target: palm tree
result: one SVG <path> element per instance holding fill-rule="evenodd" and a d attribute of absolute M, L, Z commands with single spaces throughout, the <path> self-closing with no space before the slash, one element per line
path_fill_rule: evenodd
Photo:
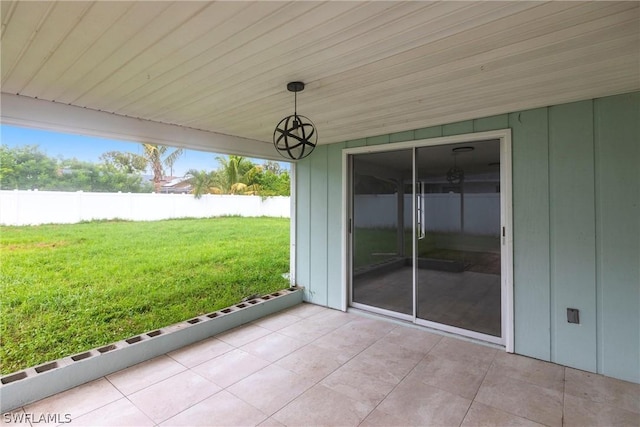
<path fill-rule="evenodd" d="M 155 191 L 159 192 L 161 186 L 161 182 L 164 178 L 164 167 L 166 166 L 172 170 L 174 165 L 177 160 L 183 153 L 184 149 L 176 149 L 168 154 L 169 147 L 155 144 L 142 143 L 144 150 L 143 155 L 153 172 L 153 180 Z"/>
<path fill-rule="evenodd" d="M 216 186 L 220 193 L 229 194 L 253 194 L 257 193 L 257 187 L 255 183 L 250 182 L 256 168 L 259 168 L 249 160 L 241 156 L 230 155 L 228 158 L 220 157 L 215 157 L 220 165 L 220 169 L 216 172 Z"/>
<path fill-rule="evenodd" d="M 199 171 L 194 169 L 187 171 L 188 181 L 192 186 L 192 193 L 195 197 L 197 199 L 201 198 L 203 194 L 211 194 L 217 192 L 214 185 L 215 181 L 215 172 L 207 172 L 203 170 Z"/>

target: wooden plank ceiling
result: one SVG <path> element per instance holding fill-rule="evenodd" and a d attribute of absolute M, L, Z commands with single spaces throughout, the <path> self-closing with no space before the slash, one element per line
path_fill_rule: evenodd
<path fill-rule="evenodd" d="M 271 141 L 274 127 L 282 117 L 293 113 L 293 94 L 286 91 L 286 82 L 297 80 L 307 83 L 307 89 L 298 96 L 298 112 L 311 118 L 319 129 L 320 143 L 329 143 L 631 91 L 640 89 L 640 2 L 628 2 L 328 2 L 226 2 L 148 1 L 134 2 L 33 2 L 1 1 L 1 92 L 262 141 Z"/>

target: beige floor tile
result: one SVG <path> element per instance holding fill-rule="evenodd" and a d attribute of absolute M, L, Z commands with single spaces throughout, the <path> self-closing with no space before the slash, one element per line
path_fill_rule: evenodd
<path fill-rule="evenodd" d="M 257 425 L 260 427 L 286 427 L 285 425 L 279 422 L 278 422 L 275 418 L 271 417 L 259 424 Z"/>
<path fill-rule="evenodd" d="M 401 326 L 391 331 L 380 340 L 381 341 L 411 349 L 426 354 L 442 339 L 442 336 L 426 331 L 411 327 Z"/>
<path fill-rule="evenodd" d="M 129 396 L 130 401 L 134 404 L 156 423 L 162 422 L 170 418 L 221 390 L 218 386 L 193 372 L 188 370 L 153 385 Z"/>
<path fill-rule="evenodd" d="M 376 342 L 377 338 L 368 334 L 359 334 L 347 329 L 339 328 L 313 341 L 313 344 L 324 349 L 337 352 L 343 357 L 345 362 L 363 351 L 372 344 Z"/>
<path fill-rule="evenodd" d="M 31 415 L 27 415 L 22 408 L 18 408 L 9 412 L 3 413 L 0 419 L 0 426 L 23 427 L 31 427 L 30 419 Z M 65 420 L 67 418 L 62 418 Z"/>
<path fill-rule="evenodd" d="M 508 353 L 498 350 L 492 366 L 502 374 L 561 392 L 564 392 L 564 367 L 548 362 L 542 361 L 527 357 Z"/>
<path fill-rule="evenodd" d="M 348 365 L 361 365 L 363 369 L 367 372 L 374 370 L 379 373 L 386 373 L 394 383 L 400 382 L 425 356 L 422 352 L 409 348 L 397 345 L 381 340 L 379 340 L 364 350 L 350 361 Z"/>
<path fill-rule="evenodd" d="M 562 405 L 563 393 L 503 375 L 495 371 L 489 371 L 478 392 L 475 400 L 479 402 L 518 416 L 549 426 L 562 426 Z"/>
<path fill-rule="evenodd" d="M 213 382 L 221 387 L 225 388 L 261 369 L 270 364 L 268 361 L 257 357 L 239 349 L 235 349 L 209 361 L 192 368 L 193 371 Z"/>
<path fill-rule="evenodd" d="M 607 427 L 611 426 L 624 427 L 622 426 L 636 427 L 640 426 L 640 414 L 598 403 L 570 395 L 565 395 L 564 402 L 564 426 L 587 427 Z"/>
<path fill-rule="evenodd" d="M 234 349 L 234 347 L 216 338 L 211 338 L 196 343 L 169 353 L 168 356 L 185 366 L 190 368 L 207 361 Z"/>
<path fill-rule="evenodd" d="M 288 314 L 285 312 L 281 313 L 278 313 L 252 322 L 252 324 L 273 331 L 277 331 L 283 328 L 291 325 L 301 320 L 301 317 L 296 316 Z"/>
<path fill-rule="evenodd" d="M 317 313 L 307 318 L 311 321 L 318 322 L 333 326 L 337 328 L 357 318 L 357 316 L 352 314 L 340 311 L 338 310 L 328 309 Z"/>
<path fill-rule="evenodd" d="M 411 374 L 426 384 L 440 388 L 449 392 L 468 399 L 473 400 L 487 372 L 487 368 L 483 363 L 465 362 L 447 359 L 430 355 L 427 355 L 416 367 Z"/>
<path fill-rule="evenodd" d="M 163 380 L 169 377 L 186 370 L 184 366 L 167 356 L 163 355 L 147 361 L 132 366 L 123 370 L 111 374 L 106 377 L 113 385 L 125 395 L 131 394 Z"/>
<path fill-rule="evenodd" d="M 30 413 L 38 416 L 42 414 L 60 414 L 64 415 L 69 414 L 72 419 L 77 418 L 96 409 L 122 398 L 123 394 L 116 389 L 111 383 L 104 378 L 90 382 L 31 404 L 24 407 L 25 413 Z"/>
<path fill-rule="evenodd" d="M 64 425 L 73 427 L 82 426 L 104 426 L 123 427 L 128 426 L 137 427 L 154 426 L 154 422 L 141 411 L 126 398 L 123 398 L 116 401 L 75 419 L 70 423 Z"/>
<path fill-rule="evenodd" d="M 283 312 L 284 314 L 292 315 L 303 318 L 306 318 L 318 313 L 329 310 L 325 307 L 318 305 L 303 302 L 302 304 L 299 304 Z"/>
<path fill-rule="evenodd" d="M 342 394 L 321 385 L 316 385 L 304 393 L 272 416 L 274 419 L 288 426 L 357 426 L 368 414 L 371 409 L 368 405 L 349 398 Z"/>
<path fill-rule="evenodd" d="M 406 419 L 388 414 L 378 409 L 374 409 L 360 425 L 360 427 L 406 427 L 411 426 L 411 423 Z"/>
<path fill-rule="evenodd" d="M 281 329 L 277 332 L 279 333 L 304 342 L 309 343 L 333 331 L 337 328 L 336 326 L 315 321 L 305 318 L 298 322 Z"/>
<path fill-rule="evenodd" d="M 240 381 L 227 389 L 230 392 L 268 415 L 273 414 L 316 383 L 303 376 L 276 365 L 270 365 Z"/>
<path fill-rule="evenodd" d="M 472 401 L 435 387 L 429 386 L 414 378 L 406 378 L 378 405 L 377 409 L 396 418 L 406 420 L 408 425 L 457 426 L 461 423 Z"/>
<path fill-rule="evenodd" d="M 360 334 L 368 336 L 377 341 L 399 326 L 396 323 L 382 319 L 378 319 L 360 315 L 358 316 L 354 316 L 353 320 L 341 327 L 339 330 L 349 332 L 352 336 Z"/>
<path fill-rule="evenodd" d="M 543 425 L 529 420 L 500 410 L 483 404 L 478 402 L 473 402 L 467 414 L 462 423 L 461 427 L 489 427 L 500 426 L 523 427 L 544 427 Z"/>
<path fill-rule="evenodd" d="M 161 426 L 223 426 L 227 427 L 236 426 L 253 426 L 259 424 L 267 418 L 265 414 L 228 392 L 224 390 L 196 404 L 164 422 Z"/>
<path fill-rule="evenodd" d="M 488 369 L 497 354 L 498 350 L 493 348 L 451 337 L 443 337 L 433 348 L 428 354 L 445 359 L 469 363 L 473 363 L 478 366 L 484 365 Z"/>
<path fill-rule="evenodd" d="M 582 371 L 570 368 L 566 368 L 565 377 L 566 381 L 565 388 L 565 393 L 593 401 L 598 403 L 602 403 L 632 412 L 640 413 L 640 384 L 637 384 Z"/>
<path fill-rule="evenodd" d="M 249 343 L 241 347 L 241 349 L 247 352 L 266 360 L 273 362 L 293 352 L 306 344 L 306 343 L 284 335 L 275 332 L 270 334 Z"/>
<path fill-rule="evenodd" d="M 383 400 L 400 381 L 400 378 L 394 378 L 387 372 L 371 369 L 367 372 L 361 364 L 354 364 L 350 363 L 343 366 L 325 378 L 319 383 L 326 387 L 367 405 L 370 411 L 374 409 L 377 404 Z"/>
<path fill-rule="evenodd" d="M 343 365 L 349 359 L 336 350 L 332 350 L 319 347 L 314 344 L 308 344 L 276 362 L 277 365 L 302 375 L 314 381 L 319 381 Z"/>
<path fill-rule="evenodd" d="M 273 332 L 271 330 L 251 324 L 238 327 L 218 335 L 214 337 L 234 347 L 239 347 Z"/>

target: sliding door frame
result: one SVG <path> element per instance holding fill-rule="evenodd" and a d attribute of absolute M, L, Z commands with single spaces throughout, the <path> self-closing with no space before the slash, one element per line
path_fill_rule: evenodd
<path fill-rule="evenodd" d="M 447 332 L 456 333 L 475 339 L 497 343 L 504 346 L 507 352 L 514 353 L 513 251 L 512 204 L 512 168 L 511 129 L 498 130 L 386 144 L 342 149 L 342 282 L 342 308 L 345 312 L 353 302 L 351 293 L 352 269 L 352 194 L 352 155 L 409 149 L 414 149 L 413 162 L 415 162 L 415 149 L 421 147 L 462 143 L 470 143 L 495 139 L 500 141 L 500 177 L 501 247 L 501 312 L 502 334 L 499 340 L 488 339 L 486 335 L 449 326 L 426 321 L 416 318 L 415 297 L 415 285 L 414 289 L 414 316 L 400 315 L 381 309 L 371 309 L 372 312 L 389 315 L 400 319 L 412 321 L 413 323 Z M 412 213 L 415 222 L 415 206 Z M 414 240 L 412 254 L 416 249 Z M 412 171 L 415 175 L 415 163 Z"/>

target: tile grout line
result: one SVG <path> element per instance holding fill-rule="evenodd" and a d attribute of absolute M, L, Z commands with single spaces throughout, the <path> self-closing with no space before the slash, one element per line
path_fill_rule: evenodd
<path fill-rule="evenodd" d="M 478 394 L 489 372 L 494 365 L 497 357 L 497 350 L 494 354 L 490 364 L 489 365 L 483 376 L 479 386 L 475 393 L 467 410 L 460 424 L 461 425 L 467 417 L 471 407 L 476 400 Z"/>
<path fill-rule="evenodd" d="M 413 372 L 414 372 L 417 367 L 429 354 L 436 345 L 441 341 L 443 337 L 441 335 L 438 340 L 434 344 L 425 354 L 419 361 L 417 361 L 413 368 L 408 371 L 396 385 L 394 385 L 392 389 L 386 394 L 384 398 L 379 401 L 374 407 L 364 418 L 359 424 L 360 425 L 368 418 L 389 395 L 395 391 L 398 386 Z M 401 325 L 397 325 L 397 326 L 386 334 L 383 338 L 387 336 L 394 330 Z"/>
<path fill-rule="evenodd" d="M 230 346 L 232 349 L 226 351 L 212 358 L 195 365 L 193 367 L 189 367 L 185 365 L 179 361 L 175 359 L 167 353 L 165 353 L 161 356 L 166 356 L 173 361 L 185 368 L 185 370 L 176 373 L 151 384 L 150 384 L 143 388 L 134 392 L 130 393 L 130 395 L 126 395 L 114 384 L 105 376 L 104 378 L 137 409 L 142 413 L 156 426 L 158 426 L 162 423 L 174 417 L 196 405 L 209 398 L 219 393 L 224 390 L 230 392 L 226 389 L 234 384 L 232 384 L 226 387 L 222 387 L 212 381 L 209 380 L 192 369 L 210 361 L 218 357 L 228 353 L 233 349 L 242 350 L 237 346 L 233 344 L 227 342 L 216 337 L 221 334 L 217 334 L 212 336 L 198 342 L 204 341 L 208 339 L 214 338 Z M 220 389 L 211 395 L 204 398 L 196 402 L 184 409 L 164 420 L 162 420 L 157 423 L 152 419 L 151 419 L 147 413 L 140 408 L 133 402 L 129 399 L 129 396 L 146 389 L 163 381 L 167 380 L 187 371 L 189 371 L 193 374 L 198 376 L 209 382 L 217 387 L 220 387 Z M 256 325 L 253 325 L 269 331 L 268 335 L 276 331 Z M 262 337 L 260 337 L 243 344 L 245 345 L 258 339 Z M 269 418 L 269 416 L 260 422 L 262 422 Z M 241 325 L 240 327 L 247 326 L 245 325 Z M 180 348 L 189 347 L 187 346 L 183 347 Z M 240 381 L 245 378 L 243 378 L 238 381 Z M 248 323 L 252 324 L 253 322 Z M 248 402 L 244 402 L 248 404 Z"/>
<path fill-rule="evenodd" d="M 293 399 L 277 411 L 272 416 L 279 412 L 288 406 L 305 393 L 312 388 L 318 385 L 325 379 L 340 369 L 356 357 L 361 354 L 380 340 L 388 335 L 394 330 L 399 327 L 396 324 L 392 329 L 369 345 L 348 359 L 343 363 L 332 371 L 327 374 L 323 377 L 316 381 L 315 384 L 308 388 L 302 393 Z M 324 334 L 310 342 L 305 345 L 313 344 L 314 342 L 335 331 L 346 326 L 354 321 L 356 319 L 353 319 L 336 328 Z M 375 406 L 363 419 L 359 424 L 363 422 L 375 408 Z M 352 398 L 338 391 L 334 391 L 348 398 L 352 400 Z"/>
<path fill-rule="evenodd" d="M 335 331 L 352 322 L 351 320 L 335 328 L 318 337 L 311 341 L 305 343 L 300 347 L 296 349 L 291 353 L 285 355 L 273 361 L 268 361 L 269 365 L 266 366 L 258 371 L 262 370 L 270 366 L 274 365 L 284 369 L 296 375 L 303 375 L 276 364 L 277 362 L 306 347 L 312 344 L 317 340 Z M 289 401 L 271 415 L 264 414 L 268 417 L 260 422 L 261 423 L 269 419 L 273 418 L 276 414 L 284 409 L 309 390 L 319 384 L 323 380 L 346 364 L 346 363 L 352 359 L 348 359 L 348 360 L 332 371 L 320 379 L 316 381 L 312 385 L 308 387 L 297 396 Z M 238 396 L 228 389 L 230 387 L 254 374 L 251 374 L 223 389 L 252 407 L 263 413 L 264 412 L 250 403 L 245 401 L 242 397 Z M 298 340 L 296 338 L 277 332 L 280 330 L 286 328 L 284 327 L 272 332 L 285 337 Z M 300 318 L 298 321 L 307 320 L 321 312 L 305 317 L 295 316 Z"/>
<path fill-rule="evenodd" d="M 515 413 L 503 408 L 499 408 L 492 405 L 486 403 L 478 402 L 490 407 L 501 411 L 517 417 L 525 419 L 532 422 L 550 427 L 553 427 L 543 423 L 543 422 L 532 419 L 527 416 L 518 414 Z M 505 375 L 507 378 L 527 384 L 536 387 L 548 390 L 554 390 L 549 388 L 523 379 L 517 378 L 512 377 L 508 375 Z M 492 367 L 495 362 L 495 355 L 493 360 L 489 369 Z M 563 391 L 564 389 L 564 374 L 563 376 Z M 564 391 L 562 394 L 564 400 Z M 486 379 L 486 373 L 485 376 Z M 475 402 L 475 396 L 474 399 Z"/>

